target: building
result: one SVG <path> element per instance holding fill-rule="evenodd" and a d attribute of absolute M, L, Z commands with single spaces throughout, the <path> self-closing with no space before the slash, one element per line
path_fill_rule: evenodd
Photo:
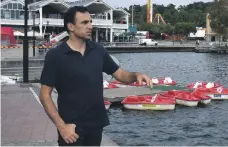
<path fill-rule="evenodd" d="M 214 41 L 218 42 L 223 41 L 227 42 L 228 40 L 228 39 L 223 36 L 220 35 L 211 28 L 211 24 L 210 15 L 208 12 L 206 15 L 206 41 L 210 41 L 208 42 Z"/>
<path fill-rule="evenodd" d="M 211 21 L 209 17 L 210 15 L 208 12 L 206 15 L 206 35 L 205 33 L 206 37 L 206 41 L 210 41 L 208 42 L 213 41 L 219 41 L 219 35 L 215 32 L 213 31 L 210 25 Z"/>
<path fill-rule="evenodd" d="M 49 36 L 54 34 L 57 35 L 64 31 L 63 24 L 63 13 L 69 8 L 73 6 L 83 6 L 87 7 L 91 15 L 92 20 L 92 24 L 94 28 L 92 35 L 92 40 L 97 41 L 106 41 L 113 42 L 113 34 L 121 32 L 127 32 L 129 25 L 129 15 L 131 15 L 121 8 L 114 8 L 106 3 L 102 0 L 80 0 L 72 2 L 66 2 L 63 0 L 40 0 L 42 1 L 35 2 L 28 5 L 28 19 L 29 33 L 34 28 L 37 37 L 45 38 L 49 38 Z M 24 4 L 24 0 L 4 0 L 1 4 L 1 26 L 5 26 L 12 27 L 14 31 L 18 31 L 23 32 L 24 28 L 24 9 L 23 11 Z"/>
<path fill-rule="evenodd" d="M 204 40 L 206 36 L 206 28 L 198 27 L 196 27 L 196 32 L 192 32 L 188 35 L 188 39 L 199 39 Z"/>

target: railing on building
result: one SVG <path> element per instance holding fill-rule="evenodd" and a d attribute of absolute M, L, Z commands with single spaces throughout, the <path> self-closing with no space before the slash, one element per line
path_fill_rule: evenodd
<path fill-rule="evenodd" d="M 16 20 L 10 19 L 1 19 L 1 24 L 8 25 L 24 25 L 24 20 L 19 20 L 21 19 L 18 20 L 14 19 Z M 33 25 L 33 19 L 29 19 L 28 21 L 28 25 Z M 40 21 L 40 20 L 36 18 L 35 21 L 35 25 L 38 25 Z"/>
<path fill-rule="evenodd" d="M 90 14 L 91 18 L 94 19 L 106 19 L 106 15 L 102 14 Z"/>
<path fill-rule="evenodd" d="M 43 25 L 57 26 L 63 26 L 64 24 L 64 20 L 63 19 L 49 18 L 43 18 Z"/>
<path fill-rule="evenodd" d="M 67 2 L 67 4 L 69 4 L 71 6 L 83 6 L 95 0 L 79 0 L 77 1 Z"/>

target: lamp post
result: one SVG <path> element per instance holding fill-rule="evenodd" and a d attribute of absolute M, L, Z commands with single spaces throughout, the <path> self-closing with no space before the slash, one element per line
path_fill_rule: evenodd
<path fill-rule="evenodd" d="M 173 46 L 174 44 L 174 30 L 175 26 L 171 27 L 173 28 L 173 33 L 172 31 L 173 37 Z"/>
<path fill-rule="evenodd" d="M 35 11 L 33 11 L 33 56 L 35 56 Z"/>
<path fill-rule="evenodd" d="M 133 4 L 132 6 L 132 28 L 133 26 Z"/>
<path fill-rule="evenodd" d="M 27 25 L 28 21 L 27 22 L 28 18 L 28 1 L 26 0 L 24 2 L 24 6 L 25 10 L 23 11 L 25 11 L 24 16 L 24 33 L 23 48 L 23 81 L 24 83 L 28 83 L 28 42 L 27 31 L 28 23 Z"/>

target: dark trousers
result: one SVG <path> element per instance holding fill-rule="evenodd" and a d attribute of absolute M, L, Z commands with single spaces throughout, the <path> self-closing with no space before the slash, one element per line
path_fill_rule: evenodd
<path fill-rule="evenodd" d="M 75 130 L 76 134 L 80 135 L 79 136 L 79 137 L 75 143 L 73 143 L 67 144 L 63 139 L 59 133 L 58 131 L 59 138 L 58 136 L 58 145 L 61 146 L 100 146 L 101 144 L 103 128 L 97 128 L 79 127 L 77 126 Z"/>

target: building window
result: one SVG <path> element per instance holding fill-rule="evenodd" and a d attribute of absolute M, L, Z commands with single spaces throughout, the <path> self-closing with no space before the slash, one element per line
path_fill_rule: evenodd
<path fill-rule="evenodd" d="M 6 10 L 5 13 L 5 19 L 10 19 L 11 18 L 10 11 L 11 10 Z"/>
<path fill-rule="evenodd" d="M 7 9 L 7 5 L 4 5 L 3 8 Z"/>
<path fill-rule="evenodd" d="M 19 19 L 19 10 L 16 10 L 16 19 Z"/>
<path fill-rule="evenodd" d="M 1 18 L 4 19 L 5 17 L 5 10 L 1 9 Z"/>
<path fill-rule="evenodd" d="M 21 4 L 18 4 L 18 9 L 23 9 Z"/>
<path fill-rule="evenodd" d="M 24 11 L 20 11 L 19 18 L 20 19 L 24 19 Z"/>
<path fill-rule="evenodd" d="M 12 9 L 12 3 L 9 3 L 8 5 L 8 9 Z"/>
<path fill-rule="evenodd" d="M 17 7 L 17 3 L 13 3 L 13 9 L 19 9 Z"/>
<path fill-rule="evenodd" d="M 15 19 L 15 11 L 13 10 L 11 10 L 11 19 Z"/>

